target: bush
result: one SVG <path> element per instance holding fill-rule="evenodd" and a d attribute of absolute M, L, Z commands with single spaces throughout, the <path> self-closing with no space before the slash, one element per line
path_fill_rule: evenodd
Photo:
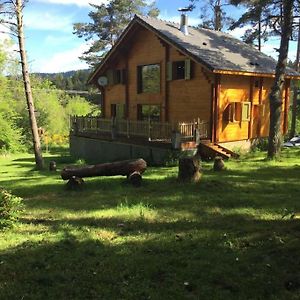
<path fill-rule="evenodd" d="M 4 189 L 0 189 L 0 229 L 13 226 L 15 222 L 17 222 L 20 215 L 23 210 L 22 199 L 22 198 L 13 195 Z"/>

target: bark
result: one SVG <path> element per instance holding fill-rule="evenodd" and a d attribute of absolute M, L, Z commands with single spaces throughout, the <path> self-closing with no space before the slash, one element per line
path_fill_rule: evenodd
<path fill-rule="evenodd" d="M 35 113 L 34 103 L 32 95 L 28 66 L 25 47 L 24 29 L 23 20 L 23 12 L 22 14 L 23 5 L 22 0 L 16 0 L 16 5 L 15 7 L 17 19 L 17 31 L 21 62 L 23 79 L 28 110 L 29 114 L 30 125 L 32 133 L 33 141 L 33 148 L 35 157 L 36 167 L 41 170 L 44 166 L 44 163 L 42 155 L 40 139 L 38 133 L 38 128 Z"/>
<path fill-rule="evenodd" d="M 111 163 L 98 164 L 94 165 L 88 165 L 83 167 L 75 168 L 64 168 L 61 173 L 62 180 L 68 180 L 75 176 L 81 178 L 87 177 L 102 176 L 116 176 L 118 175 L 127 176 L 130 181 L 135 180 L 145 171 L 147 167 L 147 163 L 142 159 L 138 159 L 134 160 L 128 160 Z"/>
<path fill-rule="evenodd" d="M 226 169 L 225 166 L 224 162 L 222 158 L 223 157 L 216 156 L 214 160 L 214 165 L 213 167 L 214 171 L 222 171 Z"/>
<path fill-rule="evenodd" d="M 287 62 L 289 43 L 292 31 L 292 23 L 293 17 L 292 13 L 294 1 L 290 0 L 285 0 L 283 4 L 284 5 L 283 12 L 283 25 L 281 39 L 278 62 L 277 63 L 274 83 L 270 95 L 270 127 L 269 132 L 268 155 L 269 158 L 273 158 L 279 155 L 282 141 L 281 130 L 281 125 L 282 99 L 282 92 L 284 84 L 284 79 Z"/>
<path fill-rule="evenodd" d="M 190 158 L 181 158 L 179 161 L 179 165 L 178 180 L 181 182 L 191 182 L 195 183 L 200 181 L 202 175 L 201 172 L 201 168 L 200 161 L 197 157 L 194 157 Z"/>
<path fill-rule="evenodd" d="M 294 137 L 296 132 L 296 125 L 297 111 L 297 107 L 298 89 L 298 85 L 299 81 L 297 80 L 294 81 L 293 98 L 292 114 L 291 127 L 290 134 L 290 138 Z M 298 39 L 297 50 L 295 66 L 295 69 L 298 73 L 299 72 L 300 54 L 300 20 L 299 18 L 298 33 Z"/>

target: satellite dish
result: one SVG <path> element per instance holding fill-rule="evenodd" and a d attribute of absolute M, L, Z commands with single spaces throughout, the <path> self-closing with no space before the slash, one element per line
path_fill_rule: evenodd
<path fill-rule="evenodd" d="M 106 76 L 102 76 L 98 78 L 98 84 L 101 86 L 106 86 L 108 84 L 108 80 Z"/>

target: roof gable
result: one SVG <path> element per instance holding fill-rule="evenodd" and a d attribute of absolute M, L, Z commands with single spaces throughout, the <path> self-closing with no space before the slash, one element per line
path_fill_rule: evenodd
<path fill-rule="evenodd" d="M 196 61 L 202 64 L 215 73 L 233 72 L 242 73 L 249 73 L 267 75 L 274 75 L 277 63 L 276 60 L 255 49 L 255 48 L 225 33 L 217 31 L 200 28 L 188 27 L 189 35 L 184 35 L 179 29 L 179 25 L 175 23 L 160 20 L 155 18 L 136 15 L 125 29 L 115 46 L 111 49 L 92 75 L 88 82 L 92 82 L 95 77 L 110 58 L 112 54 L 122 43 L 125 37 L 132 29 L 133 25 L 137 23 L 154 32 L 161 38 Z M 288 67 L 285 75 L 297 78 L 300 74 Z"/>

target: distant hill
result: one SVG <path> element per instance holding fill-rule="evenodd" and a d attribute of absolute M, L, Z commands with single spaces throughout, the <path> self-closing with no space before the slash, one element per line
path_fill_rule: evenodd
<path fill-rule="evenodd" d="M 76 70 L 66 72 L 54 73 L 33 73 L 33 76 L 34 75 L 41 78 L 46 78 L 52 82 L 58 89 L 67 90 L 77 90 L 84 91 L 88 90 L 87 81 L 88 78 L 90 74 L 91 70 L 87 69 L 82 69 L 84 70 Z"/>

